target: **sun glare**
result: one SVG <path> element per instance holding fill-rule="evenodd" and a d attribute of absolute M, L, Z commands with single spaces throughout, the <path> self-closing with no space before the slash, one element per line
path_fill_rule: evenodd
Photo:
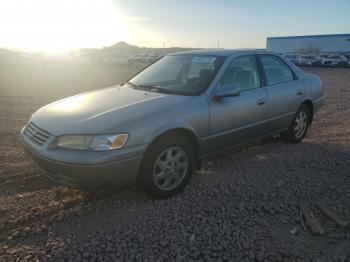
<path fill-rule="evenodd" d="M 102 47 L 125 39 L 125 33 L 123 19 L 116 8 L 111 1 L 103 0 L 76 0 L 72 1 L 66 0 L 35 0 L 31 1 L 15 0 L 13 1 L 0 1 L 0 46 L 4 46 L 29 51 L 63 52 L 71 49 L 85 47 Z"/>

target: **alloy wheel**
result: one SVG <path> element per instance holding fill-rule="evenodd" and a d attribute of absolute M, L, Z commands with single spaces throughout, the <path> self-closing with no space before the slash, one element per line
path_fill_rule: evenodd
<path fill-rule="evenodd" d="M 298 139 L 302 137 L 305 133 L 307 129 L 308 121 L 308 117 L 306 112 L 302 110 L 298 113 L 298 114 L 295 120 L 293 130 L 294 136 Z"/>
<path fill-rule="evenodd" d="M 186 153 L 182 148 L 178 147 L 170 147 L 161 152 L 161 153 L 156 160 L 153 167 L 153 179 L 157 187 L 162 190 L 171 190 L 179 186 L 185 177 L 189 166 L 188 157 Z"/>

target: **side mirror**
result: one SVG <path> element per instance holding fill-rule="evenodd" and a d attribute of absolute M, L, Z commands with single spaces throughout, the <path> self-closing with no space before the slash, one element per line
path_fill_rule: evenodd
<path fill-rule="evenodd" d="M 223 97 L 230 97 L 239 96 L 240 94 L 240 89 L 239 85 L 235 84 L 225 84 L 227 85 L 223 85 L 218 88 L 217 89 L 215 93 L 214 98 L 216 100 L 218 100 Z"/>

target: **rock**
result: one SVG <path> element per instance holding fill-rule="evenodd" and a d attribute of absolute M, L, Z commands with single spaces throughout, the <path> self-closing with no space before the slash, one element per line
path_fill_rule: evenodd
<path fill-rule="evenodd" d="M 259 262 L 264 260 L 264 252 L 263 251 L 259 251 L 256 257 L 256 260 L 259 261 Z"/>
<path fill-rule="evenodd" d="M 250 247 L 248 242 L 247 241 L 243 241 L 242 245 L 245 250 L 248 250 Z"/>
<path fill-rule="evenodd" d="M 297 235 L 298 233 L 298 231 L 297 231 L 296 227 L 294 227 L 290 230 L 290 234 L 293 235 Z"/>
<path fill-rule="evenodd" d="M 163 248 L 168 246 L 168 241 L 165 240 L 161 240 L 160 242 L 160 246 L 163 247 Z"/>

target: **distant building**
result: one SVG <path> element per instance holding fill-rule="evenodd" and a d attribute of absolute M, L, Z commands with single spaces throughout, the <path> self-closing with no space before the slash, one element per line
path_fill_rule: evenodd
<path fill-rule="evenodd" d="M 268 37 L 267 40 L 266 49 L 270 51 L 279 52 L 342 52 L 350 52 L 350 34 L 333 34 L 329 35 L 317 35 L 297 36 L 275 37 Z"/>

